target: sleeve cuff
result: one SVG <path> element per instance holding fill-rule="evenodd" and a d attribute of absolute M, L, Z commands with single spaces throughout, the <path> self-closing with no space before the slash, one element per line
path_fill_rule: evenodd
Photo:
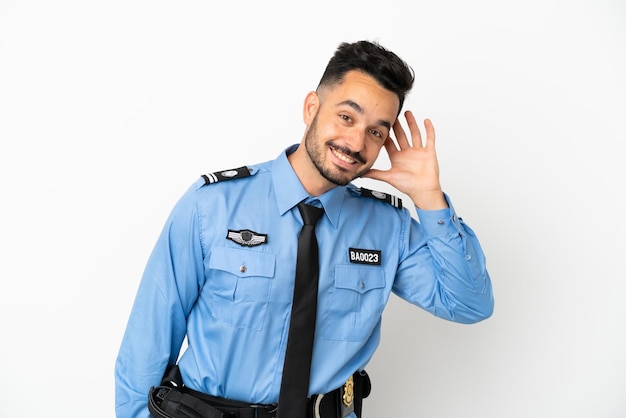
<path fill-rule="evenodd" d="M 421 225 L 427 236 L 445 236 L 453 234 L 457 234 L 462 232 L 462 227 L 449 197 L 444 192 L 444 196 L 449 207 L 447 208 L 436 210 L 423 210 L 416 207 L 416 211 Z"/>

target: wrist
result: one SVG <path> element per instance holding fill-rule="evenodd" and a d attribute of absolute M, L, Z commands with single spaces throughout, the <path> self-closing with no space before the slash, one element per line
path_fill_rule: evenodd
<path fill-rule="evenodd" d="M 432 191 L 415 193 L 409 196 L 413 202 L 416 207 L 422 210 L 437 210 L 449 208 L 448 204 L 445 198 L 442 190 L 435 190 L 437 191 Z"/>

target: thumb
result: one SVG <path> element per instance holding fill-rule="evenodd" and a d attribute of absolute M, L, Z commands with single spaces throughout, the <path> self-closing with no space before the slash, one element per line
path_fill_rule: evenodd
<path fill-rule="evenodd" d="M 379 180 L 385 182 L 387 182 L 388 177 L 389 179 L 388 171 L 373 168 L 368 171 L 359 177 L 366 178 L 370 178 L 375 180 Z"/>

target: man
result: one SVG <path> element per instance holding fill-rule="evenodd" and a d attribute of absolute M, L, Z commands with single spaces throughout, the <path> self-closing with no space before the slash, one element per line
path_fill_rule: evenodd
<path fill-rule="evenodd" d="M 425 119 L 425 142 L 410 110 L 404 113 L 410 132 L 408 136 L 397 118 L 415 78 L 412 70 L 400 57 L 373 42 L 341 43 L 328 65 L 316 91 L 307 94 L 302 112 L 306 128 L 301 143 L 287 148 L 273 161 L 207 174 L 194 183 L 175 206 L 148 262 L 133 307 L 116 363 L 116 408 L 118 417 L 149 417 L 148 402 L 156 409 L 176 405 L 177 413 L 152 412 L 161 416 L 221 416 L 294 418 L 360 416 L 362 398 L 368 394 L 368 381 L 364 369 L 379 343 L 382 311 L 392 293 L 439 317 L 461 323 L 473 323 L 489 317 L 493 309 L 492 289 L 482 250 L 472 230 L 457 215 L 440 185 L 433 124 Z M 283 372 L 288 340 L 297 341 L 289 335 L 296 269 L 299 233 L 303 223 L 298 204 L 303 201 L 324 210 L 314 229 L 317 238 L 319 278 L 310 378 L 304 372 L 306 411 L 289 417 L 280 408 L 292 401 L 290 395 L 281 395 Z M 396 197 L 352 185 L 351 181 L 361 176 L 384 181 L 408 196 L 416 207 L 419 223 Z M 383 146 L 390 157 L 391 168 L 383 171 L 371 168 Z M 186 336 L 187 348 L 179 359 L 179 351 Z M 175 377 L 162 378 L 166 370 Z M 207 413 L 203 404 L 212 404 Z"/>

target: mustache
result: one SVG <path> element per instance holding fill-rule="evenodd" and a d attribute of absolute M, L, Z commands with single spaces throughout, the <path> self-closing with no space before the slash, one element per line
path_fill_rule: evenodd
<path fill-rule="evenodd" d="M 332 142 L 333 141 L 328 141 L 328 146 L 340 152 L 361 163 L 361 164 L 365 164 L 366 163 L 365 159 L 361 156 L 359 152 L 354 152 L 348 148 L 347 147 L 339 146 Z"/>

